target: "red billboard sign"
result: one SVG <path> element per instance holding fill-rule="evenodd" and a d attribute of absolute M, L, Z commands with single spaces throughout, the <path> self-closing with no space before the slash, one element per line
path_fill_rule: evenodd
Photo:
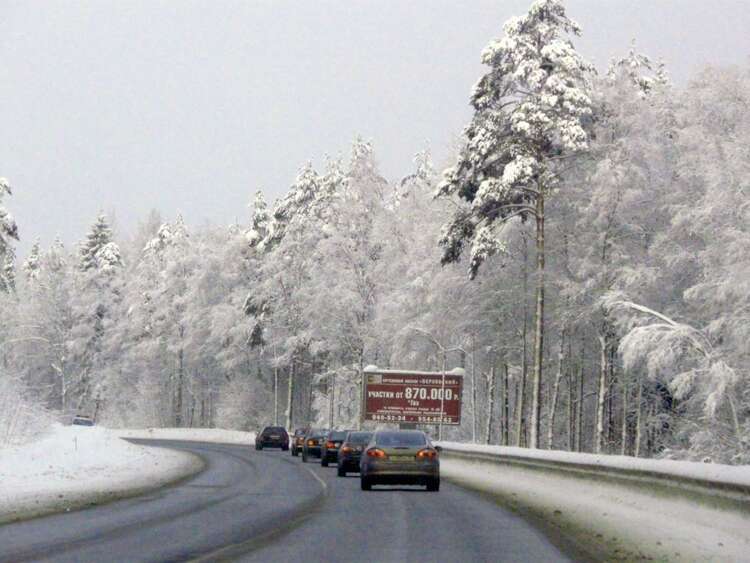
<path fill-rule="evenodd" d="M 385 371 L 365 371 L 364 408 L 365 420 L 379 422 L 430 424 L 439 424 L 443 412 L 443 425 L 460 425 L 463 376 L 453 372 L 447 372 L 444 377 L 440 372 L 415 372 L 389 370 Z"/>

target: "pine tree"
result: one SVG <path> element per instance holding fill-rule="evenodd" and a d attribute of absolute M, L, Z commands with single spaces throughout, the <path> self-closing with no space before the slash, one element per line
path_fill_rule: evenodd
<path fill-rule="evenodd" d="M 267 204 L 263 195 L 262 191 L 258 190 L 256 193 L 255 198 L 251 206 L 252 210 L 252 223 L 250 228 L 246 231 L 245 235 L 250 246 L 254 247 L 265 238 L 268 232 L 270 217 L 268 210 Z"/>
<path fill-rule="evenodd" d="M 112 231 L 104 214 L 100 213 L 80 247 L 80 261 L 79 266 L 81 270 L 86 271 L 95 269 L 108 271 L 116 267 L 121 265 L 120 251 L 116 244 L 112 242 Z"/>
<path fill-rule="evenodd" d="M 443 263 L 458 261 L 465 244 L 470 244 L 470 273 L 473 278 L 485 260 L 503 249 L 499 231 L 513 218 L 536 221 L 537 286 L 535 326 L 534 377 L 532 388 L 532 416 L 530 446 L 535 449 L 539 443 L 544 322 L 545 261 L 544 246 L 545 199 L 561 187 L 560 178 L 561 161 L 587 148 L 587 134 L 583 126 L 591 111 L 588 76 L 594 68 L 582 59 L 565 35 L 580 35 L 579 26 L 567 17 L 561 0 L 536 0 L 524 17 L 512 19 L 505 24 L 505 38 L 490 43 L 482 55 L 482 61 L 491 68 L 475 86 L 471 101 L 476 114 L 465 131 L 466 141 L 460 151 L 457 164 L 445 171 L 438 195 L 457 196 L 471 204 L 468 208 L 460 208 L 446 227 L 440 242 L 444 249 Z"/>
<path fill-rule="evenodd" d="M 27 258 L 22 265 L 22 269 L 28 281 L 31 282 L 35 281 L 39 277 L 40 261 L 40 242 L 38 238 L 34 243 Z"/>
<path fill-rule="evenodd" d="M 86 237 L 79 247 L 78 258 L 78 271 L 76 277 L 76 291 L 72 297 L 73 323 L 71 345 L 73 361 L 78 364 L 79 374 L 79 382 L 76 391 L 79 408 L 86 407 L 94 411 L 91 402 L 99 395 L 105 382 L 102 374 L 107 367 L 109 341 L 108 337 L 121 300 L 121 274 L 123 267 L 119 247 L 112 239 L 112 232 L 104 214 L 99 214 Z"/>
<path fill-rule="evenodd" d="M 13 249 L 9 248 L 5 254 L 2 267 L 2 271 L 0 274 L 0 290 L 6 293 L 14 293 L 16 290 L 16 268 L 15 253 Z"/>
<path fill-rule="evenodd" d="M 0 255 L 5 255 L 10 247 L 10 243 L 9 239 L 19 240 L 17 225 L 13 217 L 2 204 L 3 200 L 6 195 L 12 195 L 12 190 L 6 178 L 0 178 Z"/>
<path fill-rule="evenodd" d="M 15 291 L 15 252 L 11 242 L 13 240 L 19 240 L 17 226 L 13 217 L 1 203 L 6 195 L 12 195 L 12 191 L 8 181 L 4 178 L 0 178 L 0 291 L 7 293 L 11 293 Z"/>

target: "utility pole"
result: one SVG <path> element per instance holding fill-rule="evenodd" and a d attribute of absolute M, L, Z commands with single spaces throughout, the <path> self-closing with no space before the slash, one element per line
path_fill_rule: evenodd
<path fill-rule="evenodd" d="M 472 365 L 471 370 L 472 392 L 472 442 L 476 444 L 477 424 L 477 414 L 476 410 L 477 390 L 476 383 L 475 360 L 475 341 L 474 334 L 472 331 L 471 338 L 471 359 Z"/>
<path fill-rule="evenodd" d="M 277 425 L 279 424 L 278 417 L 278 369 L 276 345 L 275 341 L 273 345 L 274 363 L 274 424 Z"/>
<path fill-rule="evenodd" d="M 335 392 L 335 372 L 331 371 L 329 375 L 329 428 L 333 429 L 335 425 L 335 421 L 334 410 L 335 400 L 334 396 Z"/>

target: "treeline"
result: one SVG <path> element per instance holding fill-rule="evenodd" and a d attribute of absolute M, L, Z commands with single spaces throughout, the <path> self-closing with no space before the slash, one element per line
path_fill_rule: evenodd
<path fill-rule="evenodd" d="M 706 68 L 682 89 L 671 84 L 663 67 L 633 49 L 601 75 L 582 59 L 568 39 L 578 31 L 557 0 L 540 0 L 523 16 L 506 24 L 504 39 L 492 42 L 482 55 L 488 70 L 471 93 L 474 114 L 451 166 L 434 167 L 428 150 L 417 154 L 413 171 L 396 182 L 381 177 L 371 143 L 357 138 L 348 157 L 303 166 L 286 195 L 269 208 L 259 191 L 245 224 L 193 230 L 178 216 L 166 221 L 154 212 L 131 238 L 116 235 L 102 214 L 77 249 L 35 247 L 16 273 L 11 251 L 15 225 L 3 229 L 2 389 L 14 389 L 19 415 L 41 407 L 52 413 L 86 411 L 112 425 L 217 426 L 248 428 L 275 421 L 292 427 L 312 422 L 346 427 L 358 424 L 361 374 L 364 366 L 434 370 L 463 366 L 466 371 L 462 425 L 446 431 L 448 439 L 641 456 L 662 456 L 750 463 L 750 348 L 750 68 Z"/>

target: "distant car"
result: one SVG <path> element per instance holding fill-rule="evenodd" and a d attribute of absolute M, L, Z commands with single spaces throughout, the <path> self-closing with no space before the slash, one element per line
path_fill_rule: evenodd
<path fill-rule="evenodd" d="M 328 431 L 325 429 L 310 429 L 305 436 L 302 452 L 302 461 L 306 463 L 310 457 L 321 458 L 321 447 L 323 442 L 327 437 Z"/>
<path fill-rule="evenodd" d="M 296 457 L 301 453 L 304 443 L 304 439 L 307 432 L 308 432 L 309 428 L 297 428 L 292 437 L 290 447 L 291 451 L 291 455 Z"/>
<path fill-rule="evenodd" d="M 440 484 L 439 461 L 439 447 L 434 447 L 424 432 L 413 430 L 402 431 L 377 431 L 361 456 L 360 469 L 361 490 L 370 491 L 373 485 L 391 484 L 425 485 L 428 491 L 438 491 Z"/>
<path fill-rule="evenodd" d="M 94 426 L 95 424 L 94 420 L 91 417 L 82 415 L 76 415 L 72 421 L 72 425 L 85 426 Z"/>
<path fill-rule="evenodd" d="M 347 430 L 340 431 L 338 430 L 331 430 L 321 447 L 321 465 L 326 468 L 331 463 L 337 462 L 339 448 L 345 439 L 348 433 Z"/>
<path fill-rule="evenodd" d="M 371 440 L 373 436 L 373 432 L 357 432 L 351 431 L 347 436 L 338 451 L 337 461 L 338 477 L 345 477 L 348 472 L 359 472 L 361 456 L 363 450 Z"/>
<path fill-rule="evenodd" d="M 284 451 L 289 450 L 289 437 L 285 428 L 278 426 L 268 426 L 263 429 L 263 431 L 256 435 L 255 444 L 255 450 L 261 450 L 265 447 L 273 447 L 280 448 Z"/>

